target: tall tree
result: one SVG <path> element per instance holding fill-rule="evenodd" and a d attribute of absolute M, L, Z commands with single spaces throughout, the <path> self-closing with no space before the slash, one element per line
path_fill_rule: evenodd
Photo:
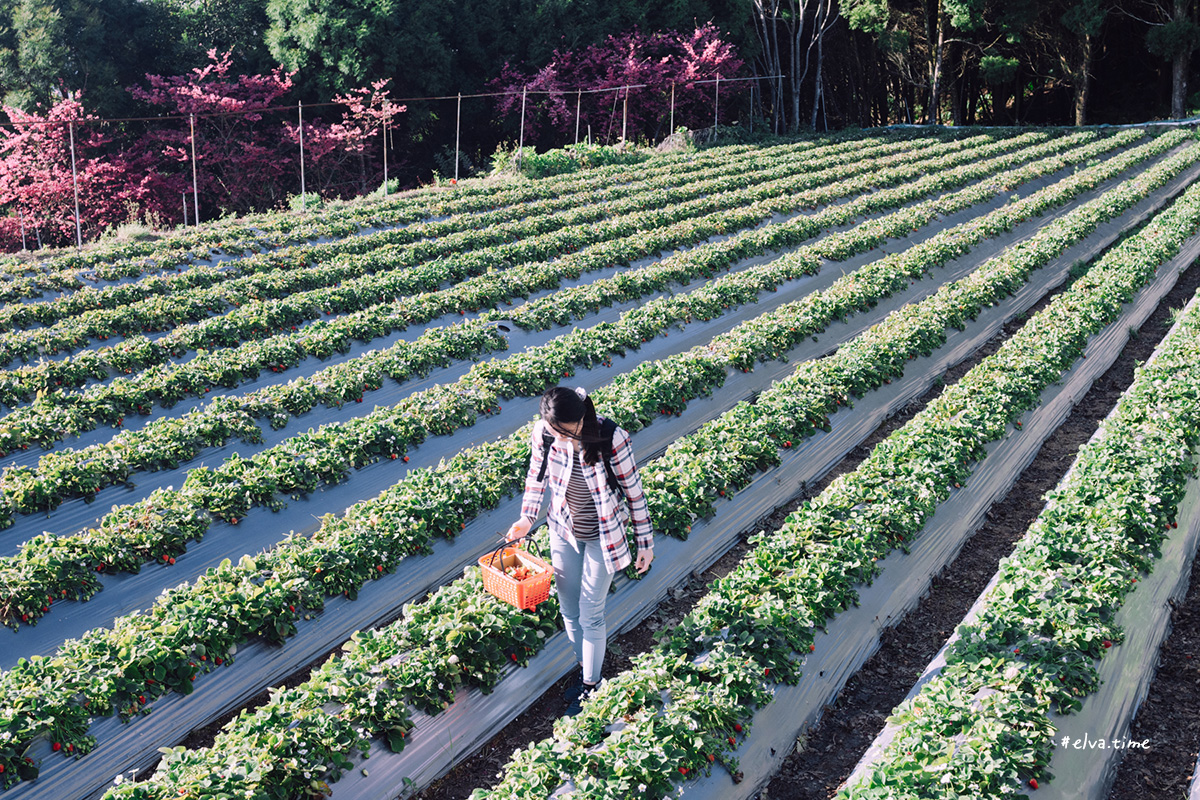
<path fill-rule="evenodd" d="M 1071 77 L 1073 89 L 1073 110 L 1074 124 L 1080 126 L 1087 125 L 1088 107 L 1091 92 L 1093 67 L 1097 41 L 1101 30 L 1113 7 L 1110 0 L 1072 0 L 1060 17 L 1062 23 L 1072 36 L 1075 46 L 1059 48 L 1064 58 L 1069 58 L 1069 53 L 1074 55 L 1065 68 Z"/>
<path fill-rule="evenodd" d="M 154 72 L 173 74 L 186 71 L 198 63 L 202 63 L 208 50 L 215 49 L 219 52 L 231 52 L 249 73 L 268 71 L 276 65 L 267 47 L 266 38 L 268 23 L 266 0 L 144 0 L 147 6 L 155 11 L 158 17 L 157 28 L 159 39 L 156 45 L 162 52 L 161 63 Z"/>
<path fill-rule="evenodd" d="M 803 88 L 811 70 L 816 74 L 812 120 L 814 124 L 823 88 L 822 63 L 824 54 L 823 40 L 839 17 L 839 12 L 832 0 L 752 0 L 762 62 L 766 75 L 783 77 L 770 80 L 771 101 L 776 127 L 796 131 L 801 127 L 801 103 Z"/>
<path fill-rule="evenodd" d="M 1147 48 L 1154 55 L 1171 63 L 1171 118 L 1182 119 L 1186 112 L 1188 67 L 1191 55 L 1200 45 L 1200 27 L 1196 20 L 1195 0 L 1163 0 L 1163 2 L 1151 2 L 1146 20 L 1151 27 L 1147 35 Z"/>
<path fill-rule="evenodd" d="M 267 11 L 269 22 L 266 39 L 270 52 L 286 70 L 296 73 L 301 88 L 322 98 L 344 93 L 371 81 L 393 78 L 402 95 L 441 94 L 459 88 L 448 81 L 452 59 L 452 46 L 439 27 L 449 25 L 442 0 L 269 0 Z"/>
<path fill-rule="evenodd" d="M 10 40 L 11 54 L 7 60 L 5 73 L 0 76 L 0 81 L 5 87 L 4 103 L 9 106 L 32 110 L 35 106 L 50 102 L 59 81 L 61 66 L 68 56 L 65 40 L 65 27 L 62 15 L 53 0 L 18 0 L 11 5 Z"/>
<path fill-rule="evenodd" d="M 138 79 L 146 67 L 158 63 L 154 50 L 156 14 L 136 0 L 9 0 L 0 3 L 0 13 L 8 15 L 0 20 L 0 47 L 8 51 L 0 60 L 0 89 L 7 104 L 30 111 L 40 103 L 45 107 L 73 92 L 82 92 L 103 116 L 118 115 L 130 105 L 123 87 Z"/>

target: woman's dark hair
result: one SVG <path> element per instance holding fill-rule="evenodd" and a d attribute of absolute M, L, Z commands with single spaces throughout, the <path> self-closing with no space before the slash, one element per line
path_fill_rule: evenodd
<path fill-rule="evenodd" d="M 547 390 L 541 398 L 539 412 L 543 420 L 553 429 L 563 435 L 578 439 L 583 445 L 582 451 L 584 464 L 595 465 L 601 456 L 600 449 L 602 437 L 594 405 L 590 397 L 581 389 L 573 389 L 559 386 Z M 562 429 L 572 424 L 583 421 L 579 436 L 572 437 Z"/>

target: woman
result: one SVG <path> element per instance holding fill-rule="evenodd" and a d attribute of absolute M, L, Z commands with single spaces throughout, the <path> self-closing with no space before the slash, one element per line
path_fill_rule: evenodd
<path fill-rule="evenodd" d="M 605 604 L 614 573 L 634 562 L 639 573 L 646 573 L 653 559 L 653 534 L 628 432 L 599 417 L 585 390 L 556 387 L 544 393 L 539 408 L 541 419 L 533 429 L 531 461 L 526 479 L 521 519 L 507 532 L 509 541 L 526 535 L 541 512 L 547 480 L 550 486 L 550 553 L 564 627 L 581 667 L 580 680 L 567 690 L 569 716 L 579 712 L 582 701 L 599 683 L 606 646 Z M 625 526 L 631 522 L 636 537 L 637 553 L 635 562 L 627 543 Z"/>

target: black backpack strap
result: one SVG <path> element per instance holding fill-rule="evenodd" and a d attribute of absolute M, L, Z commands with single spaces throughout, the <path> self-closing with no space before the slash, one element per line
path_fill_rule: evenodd
<path fill-rule="evenodd" d="M 543 431 L 542 438 L 543 444 L 542 461 L 539 473 L 536 480 L 539 484 L 545 479 L 548 465 L 549 454 L 555 438 L 550 432 Z"/>

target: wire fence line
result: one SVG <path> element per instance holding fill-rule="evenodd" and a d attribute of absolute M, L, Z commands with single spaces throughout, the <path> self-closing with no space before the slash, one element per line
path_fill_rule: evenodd
<path fill-rule="evenodd" d="M 83 243 L 75 135 L 75 128 L 130 123 L 159 123 L 186 122 L 189 130 L 188 138 L 192 191 L 183 195 L 183 226 L 188 226 L 188 200 L 192 201 L 192 226 L 200 223 L 199 165 L 196 150 L 196 120 L 238 117 L 275 112 L 296 112 L 299 156 L 300 209 L 308 210 L 304 129 L 304 111 L 345 106 L 336 102 L 309 103 L 299 102 L 295 105 L 261 106 L 235 110 L 137 117 L 102 118 L 87 117 L 0 122 L 0 128 L 13 129 L 61 126 L 67 128 L 71 161 L 76 248 L 81 248 Z M 421 102 L 456 101 L 454 161 L 454 181 L 460 177 L 462 106 L 463 99 L 521 98 L 517 155 L 519 166 L 523 157 L 528 97 L 576 97 L 574 145 L 580 143 L 583 99 L 585 95 L 614 94 L 614 107 L 624 94 L 620 143 L 627 143 L 630 91 L 652 87 L 643 83 L 588 88 L 560 89 L 530 89 L 445 95 L 388 98 L 387 105 L 392 106 Z M 721 84 L 750 84 L 751 104 L 750 128 L 753 132 L 753 91 L 755 82 L 785 77 L 780 75 L 727 78 L 717 77 L 670 84 L 668 136 L 675 131 L 675 88 L 712 85 L 713 129 L 719 126 Z M 17 209 L 23 249 L 28 249 L 27 230 L 32 229 L 40 249 L 42 245 L 39 226 L 33 224 Z M 382 132 L 383 178 L 383 194 L 388 194 L 387 121 L 386 116 L 379 126 Z M 590 122 L 587 139 L 591 140 Z"/>

